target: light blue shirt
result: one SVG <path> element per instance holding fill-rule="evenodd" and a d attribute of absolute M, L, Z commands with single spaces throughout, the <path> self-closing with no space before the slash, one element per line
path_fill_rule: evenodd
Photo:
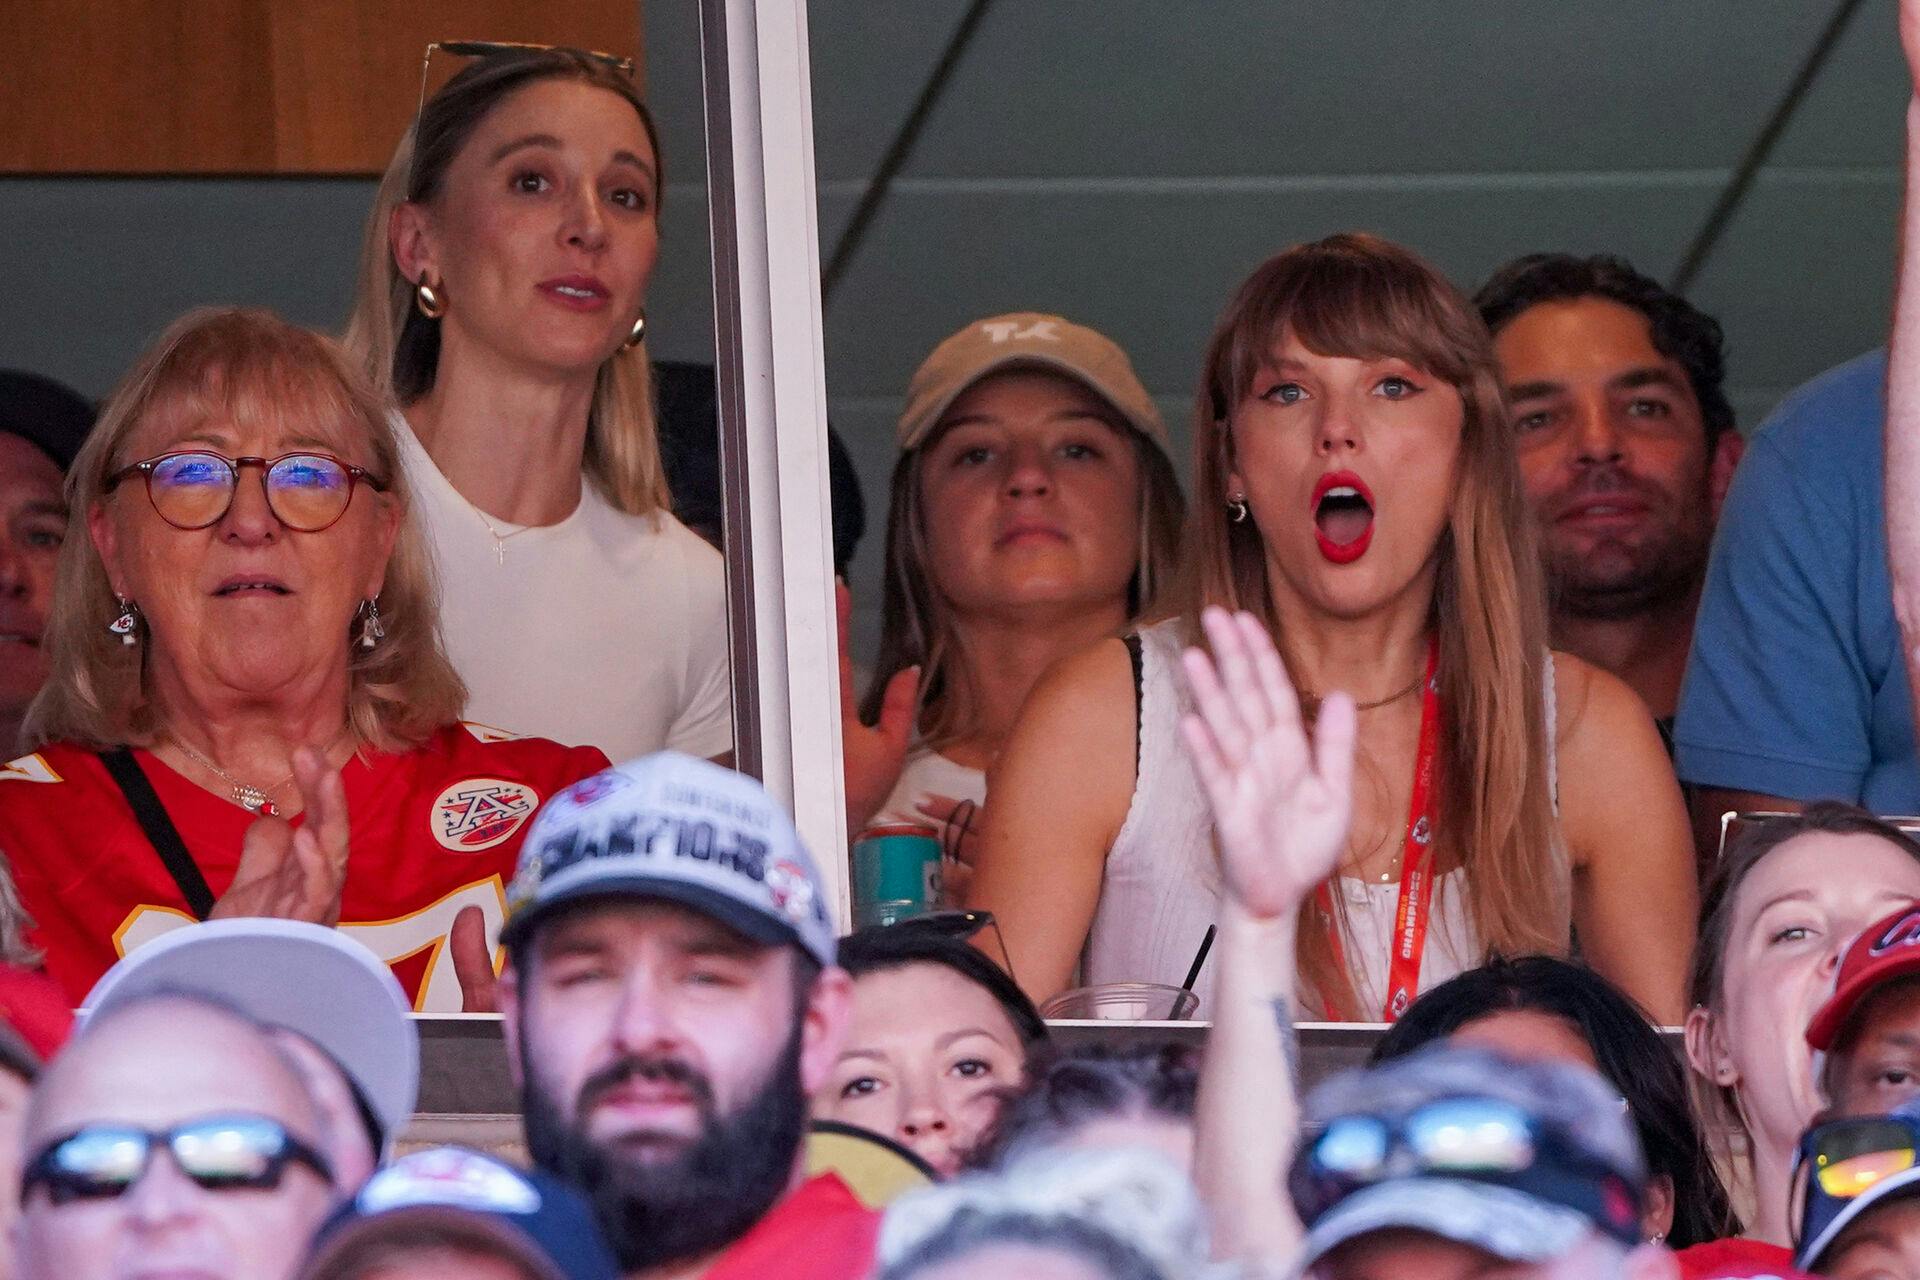
<path fill-rule="evenodd" d="M 1834 368 L 1793 393 L 1753 435 L 1737 472 L 1717 530 L 1676 721 L 1676 765 L 1681 779 L 1695 785 L 1761 793 L 1801 801 L 1829 798 L 1851 800 L 1884 815 L 1920 813 L 1920 783 L 1910 696 L 1892 604 L 1884 519 L 1884 350 Z"/>

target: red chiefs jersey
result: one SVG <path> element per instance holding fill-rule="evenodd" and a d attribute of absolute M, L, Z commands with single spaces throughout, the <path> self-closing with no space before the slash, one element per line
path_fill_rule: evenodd
<path fill-rule="evenodd" d="M 462 994 L 445 943 L 455 915 L 469 904 L 481 908 L 492 940 L 503 922 L 505 894 L 528 823 L 546 796 L 608 766 L 602 752 L 513 735 L 478 725 L 452 725 L 407 754 L 364 753 L 342 768 L 351 842 L 339 926 L 391 965 L 419 1011 L 459 1012 Z M 118 957 L 193 919 L 186 901 L 97 754 L 58 744 L 0 767 L 0 852 L 8 858 L 25 907 L 35 923 L 28 940 L 45 951 L 45 968 L 77 1004 Z M 232 883 L 251 813 L 187 780 L 154 755 L 141 749 L 133 753 L 217 899 Z"/>

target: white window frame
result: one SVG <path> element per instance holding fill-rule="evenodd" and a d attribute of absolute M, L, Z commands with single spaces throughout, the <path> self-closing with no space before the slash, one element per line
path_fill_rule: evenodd
<path fill-rule="evenodd" d="M 717 365 L 737 764 L 787 807 L 817 860 L 840 928 L 851 923 L 841 744 L 821 301 L 806 0 L 700 0 L 709 207 L 713 252 Z"/>

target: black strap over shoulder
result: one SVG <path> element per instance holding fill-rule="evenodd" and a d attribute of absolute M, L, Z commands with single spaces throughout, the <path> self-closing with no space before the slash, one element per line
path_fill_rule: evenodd
<path fill-rule="evenodd" d="M 139 824 L 153 846 L 196 919 L 207 920 L 213 908 L 215 899 L 203 875 L 195 863 L 150 782 L 128 748 L 99 752 L 99 757 L 113 780 L 127 799 Z"/>

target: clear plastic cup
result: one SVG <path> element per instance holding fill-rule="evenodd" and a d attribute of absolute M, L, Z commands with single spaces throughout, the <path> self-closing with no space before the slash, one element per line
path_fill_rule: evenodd
<path fill-rule="evenodd" d="M 1066 990 L 1049 999 L 1039 1010 L 1046 1019 L 1081 1020 L 1178 1021 L 1191 1018 L 1198 1006 L 1198 996 L 1190 990 L 1166 984 L 1146 982 L 1113 982 Z"/>

